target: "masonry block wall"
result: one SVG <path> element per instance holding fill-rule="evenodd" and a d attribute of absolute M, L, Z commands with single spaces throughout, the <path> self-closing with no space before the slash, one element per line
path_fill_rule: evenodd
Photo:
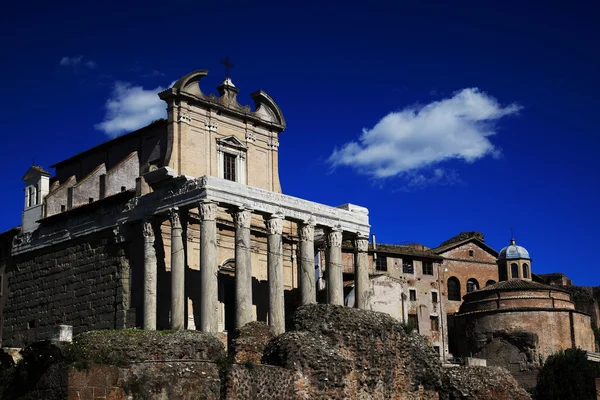
<path fill-rule="evenodd" d="M 55 325 L 62 324 L 72 325 L 75 334 L 94 329 L 121 329 L 126 327 L 126 318 L 129 305 L 129 270 L 128 247 L 126 243 L 115 244 L 111 231 L 107 230 L 90 236 L 15 257 L 14 268 L 6 273 L 9 291 L 4 311 L 4 326 L 2 340 L 2 347 L 20 347 L 37 340 L 44 340 L 51 337 Z"/>

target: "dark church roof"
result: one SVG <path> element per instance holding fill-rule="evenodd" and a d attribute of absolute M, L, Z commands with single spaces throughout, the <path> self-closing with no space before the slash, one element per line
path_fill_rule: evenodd
<path fill-rule="evenodd" d="M 484 240 L 484 236 L 481 232 L 475 231 L 469 232 L 463 232 L 443 242 L 436 248 L 432 249 L 433 253 L 439 254 L 443 253 L 449 250 L 471 241 L 475 241 L 482 247 L 488 251 L 491 255 L 497 256 L 497 251 L 486 244 Z"/>
<path fill-rule="evenodd" d="M 561 291 L 566 292 L 566 291 L 555 286 L 551 286 L 539 283 L 526 280 L 518 279 L 513 279 L 511 280 L 503 281 L 487 286 L 476 291 L 471 293 L 476 293 L 485 291 L 500 290 L 498 291 L 538 290 L 542 290 L 546 291 L 548 290 Z"/>

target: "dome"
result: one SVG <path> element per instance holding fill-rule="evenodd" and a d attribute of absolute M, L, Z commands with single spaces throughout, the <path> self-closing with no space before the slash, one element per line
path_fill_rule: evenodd
<path fill-rule="evenodd" d="M 498 256 L 498 260 L 517 259 L 530 259 L 530 256 L 528 252 L 524 247 L 516 245 L 515 239 L 511 239 L 510 245 L 505 247 L 500 251 Z"/>

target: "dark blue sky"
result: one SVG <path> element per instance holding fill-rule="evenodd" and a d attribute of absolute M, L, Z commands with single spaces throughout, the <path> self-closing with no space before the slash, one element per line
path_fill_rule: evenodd
<path fill-rule="evenodd" d="M 600 285 L 600 270 L 595 269 L 600 199 L 597 161 L 600 77 L 599 41 L 600 11 L 594 2 L 457 1 L 367 2 L 239 2 L 112 2 L 12 3 L 0 14 L 1 71 L 3 92 L 0 107 L 3 122 L 0 167 L 4 172 L 0 230 L 20 224 L 23 185 L 20 179 L 33 160 L 45 167 L 110 138 L 95 126 L 107 119 L 106 100 L 125 101 L 114 88 L 121 81 L 122 95 L 148 94 L 195 69 L 210 69 L 210 74 L 202 83 L 204 92 L 212 92 L 225 75 L 219 61 L 227 53 L 235 65 L 231 77 L 240 90 L 239 102 L 251 105 L 249 93 L 262 88 L 280 104 L 289 128 L 280 137 L 280 177 L 285 193 L 332 205 L 350 202 L 368 207 L 377 241 L 391 243 L 418 242 L 432 247 L 464 230 L 482 230 L 488 243 L 498 250 L 508 243 L 512 226 L 517 242 L 531 251 L 534 273 L 564 271 L 580 285 Z M 354 141 L 354 151 L 346 150 L 344 161 L 330 157 Z"/>

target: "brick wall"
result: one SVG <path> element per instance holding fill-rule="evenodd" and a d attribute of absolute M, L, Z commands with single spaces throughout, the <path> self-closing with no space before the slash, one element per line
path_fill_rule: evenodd
<path fill-rule="evenodd" d="M 445 258 L 443 265 L 445 272 L 445 291 L 444 296 L 447 296 L 447 282 L 450 277 L 456 277 L 460 283 L 461 299 L 467 292 L 467 281 L 470 279 L 476 279 L 480 287 L 485 287 L 488 281 L 498 282 L 498 269 L 496 263 L 496 257 L 483 248 L 479 246 L 474 242 L 469 242 L 440 254 Z M 448 300 L 446 304 L 446 313 L 452 313 L 457 312 L 462 301 L 452 301 Z M 474 251 L 472 257 L 470 251 Z"/>
<path fill-rule="evenodd" d="M 111 232 L 107 231 L 34 252 L 22 254 L 14 259 L 15 268 L 7 273 L 9 291 L 4 310 L 4 326 L 2 340 L 2 345 L 6 347 L 21 347 L 36 340 L 43 340 L 49 338 L 55 325 L 60 324 L 73 325 L 74 334 L 94 329 L 124 328 L 127 308 L 129 307 L 129 265 L 127 245 L 113 243 Z"/>

